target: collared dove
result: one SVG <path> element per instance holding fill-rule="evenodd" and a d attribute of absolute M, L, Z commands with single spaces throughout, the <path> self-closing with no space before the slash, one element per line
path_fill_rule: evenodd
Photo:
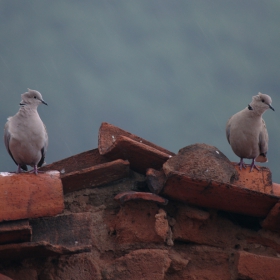
<path fill-rule="evenodd" d="M 44 162 L 46 152 L 48 144 L 48 137 L 46 129 L 37 111 L 37 107 L 42 103 L 46 105 L 48 104 L 43 100 L 41 93 L 35 90 L 28 89 L 28 92 L 22 94 L 21 97 L 20 108 L 16 115 L 9 117 L 4 129 L 4 140 L 7 151 L 18 166 L 17 173 L 19 173 L 23 170 L 28 171 L 27 165 L 34 167 L 33 171 L 36 175 L 38 171 L 37 167 L 41 167 Z"/>
<path fill-rule="evenodd" d="M 244 109 L 232 116 L 228 121 L 226 127 L 226 133 L 227 139 L 233 151 L 236 155 L 240 157 L 240 161 L 238 164 L 241 171 L 242 167 L 247 168 L 243 161 L 244 158 L 252 159 L 251 167 L 250 172 L 255 168 L 259 170 L 255 163 L 255 162 L 267 162 L 266 156 L 268 149 L 268 135 L 265 123 L 262 117 L 263 113 L 268 109 L 272 109 L 274 112 L 274 108 L 271 106 L 272 100 L 270 96 L 262 93 L 258 93 L 258 95 L 252 97 L 252 102 Z"/>

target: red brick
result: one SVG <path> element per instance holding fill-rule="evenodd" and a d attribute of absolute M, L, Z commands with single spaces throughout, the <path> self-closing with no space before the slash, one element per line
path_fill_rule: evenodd
<path fill-rule="evenodd" d="M 124 243 L 128 244 L 139 243 L 153 243 L 151 242 L 159 243 L 163 243 L 162 237 L 158 235 L 155 229 L 155 224 L 156 220 L 155 216 L 158 214 L 159 208 L 156 204 L 152 202 L 138 201 L 131 201 L 133 202 L 128 202 L 121 207 L 116 219 L 115 229 L 118 243 Z"/>
<path fill-rule="evenodd" d="M 238 173 L 237 179 L 232 182 L 232 184 L 245 188 L 256 191 L 269 194 L 273 194 L 272 178 L 272 174 L 269 168 L 259 166 L 259 171 L 255 170 L 251 172 L 249 172 L 249 166 L 245 169 L 240 170 L 236 163 L 233 163 L 235 168 Z"/>
<path fill-rule="evenodd" d="M 182 206 L 178 208 L 177 213 L 175 217 L 176 222 L 173 228 L 173 236 L 174 240 L 178 240 L 188 242 L 192 242 L 197 244 L 201 244 L 214 246 L 221 247 L 230 247 L 234 244 L 235 234 L 231 227 L 231 223 L 228 223 L 224 220 L 216 220 L 210 219 L 210 214 L 207 212 L 193 207 L 187 206 Z"/>
<path fill-rule="evenodd" d="M 166 179 L 165 173 L 161 169 L 160 171 L 150 168 L 149 168 L 146 173 L 147 182 L 149 189 L 152 193 L 159 194 L 162 190 L 164 186 Z"/>
<path fill-rule="evenodd" d="M 180 271 L 185 270 L 190 261 L 191 260 L 187 258 L 182 256 L 181 254 L 175 251 L 171 251 L 170 253 L 169 251 L 169 257 L 170 257 L 172 261 L 170 266 L 172 270 L 176 272 Z"/>
<path fill-rule="evenodd" d="M 66 256 L 61 256 L 57 262 L 56 266 L 51 268 L 45 268 L 43 272 L 40 275 L 39 279 L 51 279 L 74 280 L 102 280 L 99 268 L 95 260 L 90 254 L 86 253 L 81 253 L 83 254 Z"/>
<path fill-rule="evenodd" d="M 4 222 L 0 223 L 0 244 L 16 243 L 25 242 L 31 241 L 31 237 L 32 231 L 31 227 L 29 224 L 28 220 L 22 220 L 18 221 Z"/>
<path fill-rule="evenodd" d="M 92 217 L 92 213 L 86 212 L 82 213 L 73 213 L 65 215 L 60 215 L 53 217 L 34 219 L 29 222 L 32 227 L 33 234 L 32 239 L 33 242 L 39 242 L 43 241 L 48 242 L 53 245 L 58 245 L 72 247 L 78 246 L 91 245 L 91 239 Z"/>
<path fill-rule="evenodd" d="M 41 173 L 37 175 L 29 173 L 14 174 L 12 173 L 0 173 L 0 221 L 7 221 L 48 216 L 54 216 L 61 213 L 64 208 L 64 202 L 62 185 L 59 172 L 55 171 L 49 171 L 51 172 Z"/>
<path fill-rule="evenodd" d="M 280 218 L 280 202 L 277 202 L 274 206 L 270 211 L 265 219 L 263 220 L 262 225 L 263 228 L 268 229 L 274 231 L 280 231 L 280 222 L 279 224 Z"/>
<path fill-rule="evenodd" d="M 279 197 L 280 197 L 280 184 L 274 183 L 272 183 L 273 194 Z"/>
<path fill-rule="evenodd" d="M 270 252 L 274 257 L 275 253 L 275 252 L 280 253 L 280 247 L 279 236 L 276 234 L 270 231 L 264 230 L 259 230 L 257 234 L 249 234 L 245 236 L 245 241 L 246 239 L 247 244 L 253 244 L 253 248 L 264 248 L 265 252 L 261 250 L 260 254 L 267 254 L 267 252 Z M 258 251 L 254 252 L 255 253 L 259 253 Z"/>
<path fill-rule="evenodd" d="M 258 255 L 253 254 L 242 251 L 238 252 L 237 256 L 236 269 L 237 267 L 238 276 L 243 279 L 243 278 L 255 280 L 267 280 L 265 279 L 274 280 L 279 280 L 280 276 L 280 259 L 276 258 Z"/>
<path fill-rule="evenodd" d="M 173 240 L 167 240 L 171 238 L 171 233 L 167 218 L 167 214 L 163 209 L 159 209 L 158 215 L 157 213 L 155 216 L 156 220 L 155 223 L 155 229 L 157 234 L 161 237 L 164 242 L 169 242 Z M 173 243 L 172 244 L 173 246 Z"/>
<path fill-rule="evenodd" d="M 36 280 L 38 279 L 38 275 L 36 271 L 36 270 L 29 268 L 22 268 L 17 271 L 9 271 L 8 270 L 7 275 L 12 278 L 10 278 L 6 279 L 23 280 Z M 0 276 L 0 280 L 2 279 Z M 4 278 L 3 280 L 5 280 Z"/>
<path fill-rule="evenodd" d="M 126 255 L 115 260 L 112 264 L 108 266 L 102 271 L 102 275 L 104 280 L 125 280 L 129 279 L 146 280 L 165 280 L 165 274 L 169 267 L 171 262 L 171 260 L 168 255 L 168 250 L 150 249 L 140 249 L 127 254 Z"/>
<path fill-rule="evenodd" d="M 44 241 L 39 242 L 28 242 L 17 244 L 8 244 L 0 246 L 0 260 L 15 260 L 27 258 L 43 258 L 47 257 L 64 255 L 71 254 L 75 254 L 83 252 L 89 252 L 91 249 L 91 245 L 78 246 L 66 247 L 68 246 L 53 245 Z"/>
<path fill-rule="evenodd" d="M 176 248 L 176 253 L 172 250 L 169 254 L 172 262 L 168 271 L 166 275 L 165 280 L 191 280 L 195 279 L 200 280 L 200 279 L 211 280 L 232 280 L 229 264 L 229 258 L 228 253 L 223 251 L 222 249 L 212 247 L 197 245 L 199 246 L 183 245 L 181 243 L 181 246 Z"/>

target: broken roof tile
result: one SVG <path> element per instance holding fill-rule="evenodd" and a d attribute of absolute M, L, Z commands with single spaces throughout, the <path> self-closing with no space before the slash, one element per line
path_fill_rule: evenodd
<path fill-rule="evenodd" d="M 129 176 L 129 162 L 119 159 L 111 162 L 103 156 L 99 154 L 98 149 L 94 149 L 75 155 L 54 163 L 45 166 L 39 169 L 44 171 L 51 170 L 57 170 L 61 172 L 61 178 L 63 185 L 64 194 L 79 190 L 84 188 L 91 187 L 95 187 L 99 186 L 118 180 L 122 179 Z"/>
<path fill-rule="evenodd" d="M 124 136 L 129 138 L 135 141 L 146 145 L 155 148 L 155 149 L 167 154 L 171 155 L 175 155 L 175 154 L 159 146 L 140 137 L 126 131 L 108 123 L 104 122 L 103 122 L 100 127 L 99 132 L 99 139 L 98 137 L 99 145 L 99 150 L 101 155 L 106 153 L 107 149 L 109 149 L 113 142 L 120 136 Z"/>
<path fill-rule="evenodd" d="M 90 167 L 101 164 L 109 162 L 109 160 L 107 159 L 99 153 L 98 149 L 95 149 L 80 153 L 72 156 L 53 163 L 44 166 L 40 168 L 40 171 L 58 170 L 62 175 L 72 172 L 73 172 Z"/>
<path fill-rule="evenodd" d="M 259 217 L 265 217 L 271 209 L 278 201 L 280 197 L 244 188 L 231 184 L 227 184 L 209 180 L 195 179 L 178 172 L 170 172 L 163 190 L 162 194 L 170 198 L 195 205 L 221 210 L 237 213 Z"/>
<path fill-rule="evenodd" d="M 155 194 L 146 192 L 141 192 L 129 191 L 127 192 L 123 192 L 116 195 L 114 199 L 120 203 L 123 204 L 126 202 L 133 200 L 142 200 L 155 202 L 159 204 L 166 205 L 168 202 L 168 200 Z"/>
<path fill-rule="evenodd" d="M 129 176 L 129 161 L 119 159 L 114 161 L 93 166 L 61 175 L 61 179 L 63 184 L 63 189 L 65 194 L 71 192 L 85 188 L 90 187 L 95 187 L 99 186 L 115 181 L 125 178 Z"/>
<path fill-rule="evenodd" d="M 98 145 L 100 154 L 103 155 L 112 160 L 118 159 L 120 158 L 129 161 L 132 169 L 140 173 L 144 174 L 148 168 L 160 169 L 165 161 L 175 154 L 165 149 L 143 139 L 139 137 L 107 123 L 102 123 L 102 124 L 99 130 L 99 141 Z"/>
<path fill-rule="evenodd" d="M 29 220 L 31 225 L 33 234 L 32 239 L 33 242 L 38 242 L 45 241 L 53 245 L 58 245 L 70 247 L 77 246 L 91 245 L 91 239 L 92 217 L 92 213 L 88 212 L 81 213 L 75 213 L 60 215 L 53 217 L 48 217 Z"/>

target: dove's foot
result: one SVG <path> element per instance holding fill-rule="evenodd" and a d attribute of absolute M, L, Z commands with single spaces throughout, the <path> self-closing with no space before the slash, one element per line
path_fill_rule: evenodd
<path fill-rule="evenodd" d="M 243 162 L 243 158 L 241 158 L 239 163 L 236 165 L 238 165 L 240 170 L 242 170 L 242 168 L 245 168 L 246 170 L 246 164 Z"/>
<path fill-rule="evenodd" d="M 20 166 L 19 164 L 18 167 L 15 173 L 17 174 L 25 172 L 24 171 Z"/>
<path fill-rule="evenodd" d="M 255 159 L 253 159 L 251 164 L 250 167 L 251 167 L 250 172 L 252 172 L 255 167 L 259 172 L 260 170 L 255 164 Z"/>
<path fill-rule="evenodd" d="M 37 175 L 39 173 L 46 173 L 43 171 L 39 171 L 37 165 L 35 165 L 34 168 L 29 171 L 29 173 L 33 173 Z"/>

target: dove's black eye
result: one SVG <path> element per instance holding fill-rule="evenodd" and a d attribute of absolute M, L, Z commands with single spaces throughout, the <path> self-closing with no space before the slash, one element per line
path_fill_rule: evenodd
<path fill-rule="evenodd" d="M 38 97 L 34 96 L 34 100 L 35 99 Z"/>
<path fill-rule="evenodd" d="M 260 101 L 265 102 L 265 100 L 263 99 Z"/>

